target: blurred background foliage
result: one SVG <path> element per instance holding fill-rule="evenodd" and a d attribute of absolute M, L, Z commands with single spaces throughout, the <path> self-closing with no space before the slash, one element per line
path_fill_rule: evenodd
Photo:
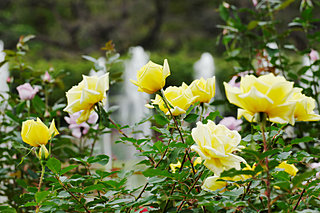
<path fill-rule="evenodd" d="M 80 80 L 82 73 L 88 73 L 92 64 L 85 60 L 81 59 L 81 55 L 90 55 L 96 57 L 102 56 L 103 52 L 98 50 L 108 41 L 112 39 L 122 59 L 128 58 L 128 49 L 133 46 L 141 46 L 150 53 L 151 59 L 158 63 L 162 64 L 163 58 L 168 58 L 174 74 L 168 79 L 168 85 L 179 85 L 183 82 L 190 83 L 193 79 L 193 63 L 198 60 L 203 52 L 209 52 L 215 57 L 216 71 L 219 79 L 228 81 L 233 72 L 234 62 L 221 60 L 225 51 L 226 41 L 222 41 L 222 30 L 220 26 L 226 24 L 227 9 L 220 6 L 224 1 L 195 0 L 191 1 L 179 0 L 174 1 L 164 0 L 137 0 L 133 1 L 127 0 L 41 0 L 0 0 L 0 39 L 4 41 L 5 49 L 13 49 L 21 35 L 33 34 L 37 36 L 29 44 L 32 50 L 28 53 L 27 60 L 31 62 L 34 68 L 44 72 L 52 66 L 56 69 L 65 71 L 66 77 L 65 85 L 61 85 L 61 91 L 68 89 Z M 287 0 L 287 6 L 274 13 L 278 33 L 287 33 L 288 24 L 292 21 L 294 17 L 300 16 L 300 5 L 308 0 Z M 255 8 L 251 0 L 243 1 L 231 0 L 225 2 L 239 9 L 238 17 L 241 23 L 248 24 L 256 18 L 254 12 Z M 300 50 L 306 49 L 309 45 L 305 33 L 301 30 L 293 30 L 284 36 Z M 313 12 L 314 18 L 320 17 L 319 7 L 315 7 Z M 314 32 L 319 31 L 320 23 L 314 23 Z M 120 65 L 112 69 L 123 69 Z M 239 38 L 246 38 L 240 34 Z M 229 36 L 224 36 L 227 40 Z M 315 43 L 311 45 L 319 45 Z"/>

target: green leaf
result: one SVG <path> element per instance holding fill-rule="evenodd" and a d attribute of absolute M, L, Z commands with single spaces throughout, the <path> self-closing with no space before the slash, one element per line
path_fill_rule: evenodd
<path fill-rule="evenodd" d="M 0 206 L 0 212 L 5 213 L 16 213 L 16 210 L 9 206 Z"/>
<path fill-rule="evenodd" d="M 161 115 L 158 114 L 154 115 L 154 116 L 156 123 L 162 126 L 163 126 L 169 123 L 170 121 L 167 119 L 168 118 Z"/>
<path fill-rule="evenodd" d="M 261 154 L 263 155 L 259 156 L 261 157 L 261 159 L 271 155 L 273 155 L 281 151 L 280 149 L 271 149 L 273 150 L 269 150 Z"/>
<path fill-rule="evenodd" d="M 37 192 L 35 195 L 36 204 L 37 202 L 38 204 L 42 202 L 50 193 L 50 191 L 39 191 L 41 192 Z"/>
<path fill-rule="evenodd" d="M 99 103 L 98 106 L 99 114 L 99 118 L 100 118 L 102 123 L 105 127 L 109 127 L 110 126 L 109 115 L 105 110 Z"/>
<path fill-rule="evenodd" d="M 289 5 L 295 1 L 296 0 L 287 0 L 285 1 L 275 8 L 275 10 L 280 10 L 284 9 L 289 6 Z"/>
<path fill-rule="evenodd" d="M 105 186 L 102 184 L 93 184 L 95 185 L 91 185 L 89 186 L 84 189 L 84 193 L 85 193 L 96 190 L 101 190 L 105 189 Z"/>
<path fill-rule="evenodd" d="M 71 165 L 67 167 L 62 169 L 60 173 L 60 175 L 62 175 L 77 167 L 79 166 L 77 165 Z"/>
<path fill-rule="evenodd" d="M 184 119 L 186 122 L 191 123 L 195 122 L 199 116 L 198 114 L 193 114 L 191 113 L 187 115 Z"/>
<path fill-rule="evenodd" d="M 4 113 L 14 121 L 18 123 L 20 123 L 20 119 L 10 111 L 7 111 Z"/>
<path fill-rule="evenodd" d="M 304 172 L 306 173 L 300 174 L 299 173 L 293 178 L 292 182 L 293 184 L 293 188 L 298 187 L 302 182 L 306 180 L 310 177 L 315 176 L 316 172 L 316 170 L 311 170 L 313 171 Z"/>
<path fill-rule="evenodd" d="M 142 172 L 144 176 L 149 177 L 160 176 L 164 177 L 168 177 L 172 178 L 172 174 L 170 174 L 167 170 L 157 169 L 152 168 L 148 169 L 146 171 Z"/>
<path fill-rule="evenodd" d="M 225 21 L 227 21 L 229 17 L 229 13 L 227 9 L 228 8 L 226 8 L 221 4 L 219 7 L 220 17 Z"/>
<path fill-rule="evenodd" d="M 203 120 L 203 124 L 205 124 L 209 121 L 207 120 L 211 120 L 214 121 L 217 116 L 221 117 L 222 118 L 220 115 L 220 113 L 218 110 L 214 112 L 210 112 L 208 116 Z"/>
<path fill-rule="evenodd" d="M 310 142 L 314 141 L 314 138 L 313 138 L 309 136 L 301 138 L 299 138 L 295 139 L 291 141 L 291 144 L 298 144 L 302 142 Z"/>
<path fill-rule="evenodd" d="M 87 162 L 91 164 L 94 163 L 98 163 L 102 165 L 106 165 L 109 161 L 109 156 L 105 155 L 99 155 L 95 156 L 88 158 Z"/>
<path fill-rule="evenodd" d="M 247 26 L 248 30 L 252 30 L 253 29 L 257 26 L 258 26 L 258 24 L 259 22 L 255 20 L 252 21 L 251 20 Z"/>
<path fill-rule="evenodd" d="M 159 151 L 161 152 L 164 148 L 164 146 L 162 142 L 161 141 L 157 141 L 153 146 L 155 148 Z"/>
<path fill-rule="evenodd" d="M 47 162 L 46 166 L 47 164 L 47 166 L 53 173 L 58 174 L 59 174 L 59 173 L 61 169 L 61 163 L 58 159 L 54 158 L 50 158 Z"/>
<path fill-rule="evenodd" d="M 38 114 L 43 114 L 45 110 L 45 104 L 41 98 L 37 95 L 32 99 L 31 104 L 32 102 L 32 107 L 35 109 Z"/>

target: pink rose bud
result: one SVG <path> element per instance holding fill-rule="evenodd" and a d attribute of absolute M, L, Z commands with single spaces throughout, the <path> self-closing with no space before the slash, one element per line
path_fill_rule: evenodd
<path fill-rule="evenodd" d="M 258 2 L 257 0 L 252 0 L 252 4 L 254 5 L 255 8 L 257 6 Z"/>
<path fill-rule="evenodd" d="M 319 60 L 319 54 L 316 50 L 312 49 L 311 48 L 311 53 L 310 51 L 309 56 L 312 62 Z"/>
<path fill-rule="evenodd" d="M 51 77 L 49 73 L 48 72 L 47 70 L 43 77 L 43 81 L 46 82 L 50 82 L 51 81 Z"/>
<path fill-rule="evenodd" d="M 34 88 L 28 83 L 24 83 L 26 84 L 21 85 L 16 88 L 19 94 L 20 99 L 23 100 L 29 100 L 33 99 L 35 95 L 39 90 L 36 86 L 36 88 Z"/>
<path fill-rule="evenodd" d="M 12 83 L 13 80 L 14 79 L 9 76 L 6 81 L 8 83 Z"/>
<path fill-rule="evenodd" d="M 241 130 L 241 126 L 239 125 L 241 125 L 243 121 L 242 120 L 238 120 L 231 116 L 227 117 L 226 117 L 219 122 L 219 124 L 226 126 L 228 129 L 233 130 L 239 131 Z"/>

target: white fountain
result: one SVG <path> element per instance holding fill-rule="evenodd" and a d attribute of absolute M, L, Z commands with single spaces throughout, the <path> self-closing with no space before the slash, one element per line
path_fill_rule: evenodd
<path fill-rule="evenodd" d="M 9 88 L 7 82 L 7 78 L 9 77 L 8 64 L 9 63 L 5 63 L 4 65 L 0 67 L 0 102 L 2 102 L 2 100 L 6 100 L 8 98 L 8 94 Z M 5 59 L 5 53 L 3 52 L 4 46 L 3 41 L 0 40 L 0 63 L 4 61 Z M 2 103 L 1 105 L 3 105 Z"/>
<path fill-rule="evenodd" d="M 129 53 L 131 56 L 131 58 L 125 62 L 124 81 L 124 94 L 120 101 L 120 105 L 121 121 L 129 125 L 133 125 L 143 119 L 149 111 L 145 106 L 150 99 L 149 95 L 146 93 L 137 91 L 137 86 L 130 82 L 130 79 L 136 80 L 137 71 L 148 62 L 149 56 L 142 47 L 138 46 L 139 47 L 133 47 L 129 49 Z M 134 130 L 143 131 L 143 135 L 150 135 L 150 123 L 145 123 L 141 125 Z M 142 136 L 142 134 L 138 134 L 136 137 Z"/>
<path fill-rule="evenodd" d="M 214 59 L 212 55 L 210 53 L 206 52 L 204 53 L 203 53 L 198 61 L 196 61 L 193 67 L 194 69 L 194 79 L 200 79 L 201 77 L 205 79 L 215 76 L 215 68 Z M 219 87 L 218 80 L 216 77 L 215 91 L 215 95 L 214 99 L 222 99 L 222 96 Z M 223 108 L 219 107 L 219 110 L 221 114 L 223 109 Z M 208 110 L 207 114 L 209 112 Z"/>
<path fill-rule="evenodd" d="M 112 168 L 112 146 L 111 137 L 110 133 L 106 133 L 102 135 L 101 136 L 99 142 L 96 146 L 96 150 L 95 151 L 100 153 L 101 154 L 105 154 L 109 156 L 110 157 L 109 160 L 108 164 L 106 165 L 106 169 L 111 170 Z M 107 71 L 106 66 L 106 59 L 103 57 L 101 57 L 97 59 L 98 63 L 99 70 L 95 71 L 94 69 L 91 69 L 89 73 L 90 76 L 100 76 L 104 75 Z M 109 98 L 107 95 L 107 101 L 105 106 L 105 110 L 108 110 L 109 104 Z"/>
<path fill-rule="evenodd" d="M 124 64 L 125 66 L 123 88 L 123 96 L 122 94 L 119 101 L 120 109 L 120 118 L 122 125 L 134 125 L 146 117 L 147 114 L 150 113 L 150 109 L 146 108 L 145 105 L 150 100 L 150 96 L 146 93 L 137 91 L 137 86 L 130 82 L 130 79 L 136 80 L 137 71 L 148 62 L 149 56 L 142 47 L 138 46 L 139 47 L 133 47 L 129 49 L 130 59 L 126 60 Z M 138 159 L 134 156 L 137 152 L 134 147 L 122 144 L 116 144 L 117 148 L 116 149 L 119 155 L 119 160 L 123 160 L 125 163 L 125 169 L 131 170 L 137 167 L 136 164 Z M 151 135 L 150 122 L 145 123 L 134 127 L 134 131 L 141 131 L 141 133 L 132 135 L 132 137 L 139 138 L 144 138 L 148 135 Z M 127 186 L 130 188 L 134 188 L 144 184 L 146 180 L 140 175 L 133 175 L 128 179 Z"/>
<path fill-rule="evenodd" d="M 214 60 L 211 54 L 207 52 L 203 53 L 201 56 L 201 58 L 197 61 L 196 61 L 193 67 L 195 72 L 194 78 L 196 79 L 200 79 L 202 77 L 205 79 L 213 77 L 215 73 L 215 69 Z"/>

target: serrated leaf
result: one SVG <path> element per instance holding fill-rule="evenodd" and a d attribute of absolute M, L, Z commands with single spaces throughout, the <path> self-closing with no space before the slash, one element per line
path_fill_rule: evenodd
<path fill-rule="evenodd" d="M 71 165 L 67 167 L 66 167 L 61 170 L 60 175 L 62 175 L 77 167 L 79 166 L 77 165 Z"/>
<path fill-rule="evenodd" d="M 37 192 L 35 195 L 36 204 L 37 202 L 38 204 L 42 202 L 50 193 L 50 191 L 39 191 L 41 192 Z"/>
<path fill-rule="evenodd" d="M 54 158 L 50 158 L 47 162 L 46 166 L 47 164 L 47 166 L 53 173 L 58 174 L 59 174 L 59 173 L 61 169 L 61 163 L 58 159 Z"/>
<path fill-rule="evenodd" d="M 105 189 L 105 186 L 102 184 L 93 184 L 95 185 L 91 185 L 89 186 L 84 189 L 84 193 L 85 193 L 96 190 L 101 190 Z"/>
<path fill-rule="evenodd" d="M 169 123 L 170 121 L 171 120 L 167 119 L 168 118 L 161 115 L 157 114 L 155 115 L 154 116 L 156 123 L 162 126 L 163 126 Z"/>
<path fill-rule="evenodd" d="M 191 113 L 187 115 L 184 119 L 186 122 L 191 123 L 195 122 L 199 116 L 198 114 L 193 114 Z"/>
<path fill-rule="evenodd" d="M 316 170 L 311 170 L 313 171 L 310 171 L 300 174 L 299 173 L 294 177 L 292 181 L 293 185 L 293 188 L 297 187 L 304 181 L 308 179 L 306 178 L 308 178 L 315 175 L 316 174 Z"/>
<path fill-rule="evenodd" d="M 149 169 L 145 170 L 147 171 L 142 172 L 144 176 L 149 177 L 160 176 L 164 177 L 168 177 L 172 178 L 172 174 L 171 174 L 166 170 L 164 170 L 151 168 Z"/>
<path fill-rule="evenodd" d="M 291 141 L 291 144 L 298 144 L 302 142 L 310 142 L 314 141 L 314 138 L 313 138 L 309 136 L 301 138 L 299 138 L 295 139 Z"/>
<path fill-rule="evenodd" d="M 91 164 L 94 163 L 98 163 L 102 165 L 106 165 L 109 161 L 109 156 L 105 155 L 101 154 L 103 155 L 99 155 L 88 158 L 87 162 Z"/>

